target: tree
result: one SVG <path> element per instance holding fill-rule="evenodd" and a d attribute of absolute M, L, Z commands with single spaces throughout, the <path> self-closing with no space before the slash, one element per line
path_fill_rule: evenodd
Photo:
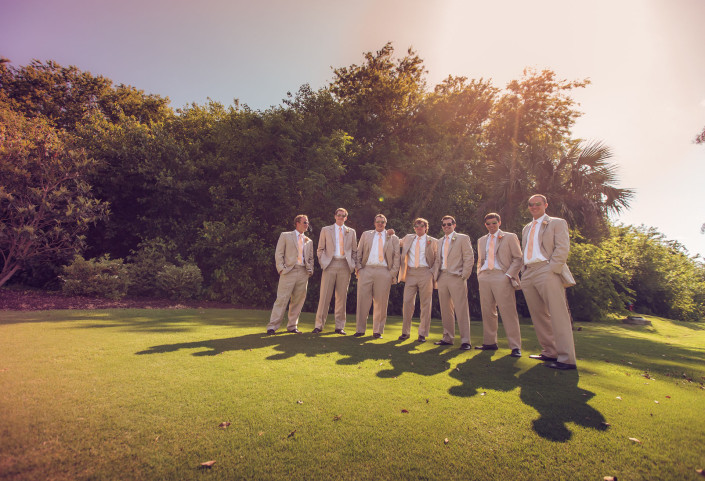
<path fill-rule="evenodd" d="M 93 197 L 84 176 L 96 164 L 82 150 L 73 148 L 66 135 L 53 129 L 42 119 L 28 119 L 0 102 L 0 176 L 3 180 L 0 186 L 0 252 L 2 256 L 2 266 L 0 272 L 0 287 L 4 284 L 29 261 L 38 259 L 67 260 L 84 247 L 84 233 L 90 224 L 104 217 L 107 212 L 107 206 Z"/>
<path fill-rule="evenodd" d="M 169 99 L 154 95 L 149 95 L 133 87 L 120 84 L 114 87 L 112 81 L 102 76 L 95 76 L 74 66 L 64 67 L 53 61 L 41 62 L 35 59 L 28 65 L 17 68 L 10 66 L 8 59 L 0 59 L 0 97 L 4 97 L 9 101 L 12 108 L 30 118 L 42 117 L 48 120 L 52 126 L 71 132 L 83 121 L 92 115 L 99 114 L 105 116 L 110 122 L 117 122 L 121 116 L 131 117 L 140 122 L 155 122 L 163 119 L 172 113 L 168 106 Z"/>

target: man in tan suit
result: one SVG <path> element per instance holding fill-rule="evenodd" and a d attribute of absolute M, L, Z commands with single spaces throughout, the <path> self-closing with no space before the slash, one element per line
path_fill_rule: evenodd
<path fill-rule="evenodd" d="M 273 306 L 267 330 L 267 334 L 273 335 L 280 326 L 283 320 L 287 303 L 289 303 L 288 323 L 287 328 L 288 332 L 301 334 L 297 327 L 299 318 L 306 296 L 308 280 L 313 273 L 313 242 L 303 234 L 308 227 L 309 223 L 307 215 L 298 215 L 295 219 L 295 230 L 290 232 L 284 232 L 280 235 L 275 252 L 275 265 L 280 276 L 276 299 Z"/>
<path fill-rule="evenodd" d="M 371 305 L 374 304 L 373 317 L 373 338 L 382 338 L 387 316 L 387 310 L 391 285 L 395 283 L 399 270 L 400 253 L 399 248 L 399 238 L 395 235 L 390 235 L 385 229 L 387 221 L 385 215 L 379 214 L 375 218 L 375 230 L 366 231 L 361 235 L 357 250 L 356 273 L 358 278 L 357 297 L 356 337 L 364 335 Z"/>
<path fill-rule="evenodd" d="M 399 281 L 405 282 L 403 302 L 403 317 L 402 334 L 398 340 L 407 340 L 410 336 L 412 317 L 414 312 L 417 292 L 420 300 L 420 319 L 417 342 L 425 342 L 429 334 L 431 318 L 432 298 L 435 281 L 440 263 L 437 240 L 427 235 L 428 227 L 428 220 L 418 217 L 413 224 L 416 234 L 407 234 L 401 242 L 401 267 Z"/>
<path fill-rule="evenodd" d="M 335 307 L 334 311 L 335 325 L 335 333 L 345 335 L 347 293 L 351 275 L 355 269 L 357 257 L 357 240 L 356 231 L 344 224 L 348 216 L 347 210 L 343 208 L 338 208 L 335 213 L 335 224 L 324 227 L 321 231 L 317 251 L 318 259 L 322 269 L 321 287 L 319 301 L 313 333 L 321 333 L 325 324 L 333 292 L 335 292 Z"/>
<path fill-rule="evenodd" d="M 518 315 L 516 307 L 515 288 L 519 287 L 519 272 L 522 266 L 522 253 L 517 235 L 500 230 L 501 218 L 498 213 L 488 213 L 483 220 L 489 233 L 478 240 L 478 258 L 477 269 L 483 325 L 483 345 L 475 348 L 482 350 L 497 350 L 498 308 L 501 315 L 512 357 L 521 357 L 521 336 Z"/>
<path fill-rule="evenodd" d="M 546 196 L 536 194 L 529 199 L 528 204 L 533 221 L 525 226 L 522 233 L 522 242 L 524 265 L 521 278 L 522 288 L 542 351 L 540 355 L 529 355 L 530 358 L 548 362 L 547 367 L 564 370 L 576 369 L 576 357 L 570 315 L 566 300 L 565 287 L 576 284 L 566 264 L 570 248 L 569 232 L 566 220 L 559 218 L 550 217 L 545 213 L 548 206 Z"/>
<path fill-rule="evenodd" d="M 442 340 L 433 343 L 437 345 L 452 345 L 455 337 L 455 325 L 456 317 L 461 337 L 461 350 L 468 350 L 472 348 L 470 341 L 470 321 L 467 280 L 471 276 L 474 260 L 474 254 L 471 241 L 469 236 L 455 232 L 456 222 L 452 216 L 443 216 L 442 221 L 444 237 L 439 239 L 440 269 L 437 279 L 439 300 L 444 331 Z"/>

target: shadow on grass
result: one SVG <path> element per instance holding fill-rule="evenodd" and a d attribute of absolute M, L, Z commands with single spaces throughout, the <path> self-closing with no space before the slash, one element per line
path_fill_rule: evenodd
<path fill-rule="evenodd" d="M 448 390 L 451 395 L 463 397 L 473 397 L 487 390 L 506 392 L 519 388 L 521 401 L 538 412 L 539 418 L 533 421 L 532 426 L 535 433 L 545 439 L 556 442 L 568 442 L 572 435 L 566 424 L 572 423 L 602 431 L 607 429 L 604 416 L 587 403 L 595 394 L 578 387 L 579 375 L 577 371 L 557 371 L 547 368 L 541 362 L 517 377 L 520 370 L 516 365 L 518 360 L 508 355 L 493 360 L 495 352 L 485 351 L 458 365 L 458 369 L 451 372 L 450 376 L 463 383 Z"/>
<path fill-rule="evenodd" d="M 520 398 L 525 404 L 535 409 L 539 414 L 539 418 L 533 421 L 533 429 L 540 436 L 551 441 L 562 442 L 569 441 L 572 435 L 566 424 L 573 423 L 585 427 L 603 431 L 608 428 L 603 415 L 587 403 L 595 394 L 578 387 L 579 375 L 577 371 L 556 371 L 539 364 L 519 376 L 518 383 L 521 389 Z"/>
<path fill-rule="evenodd" d="M 302 334 L 296 335 L 283 333 L 272 336 L 258 333 L 235 337 L 183 343 L 158 345 L 135 353 L 139 355 L 168 353 L 183 350 L 198 350 L 191 355 L 198 356 L 213 356 L 232 351 L 246 351 L 265 348 L 271 348 L 278 352 L 268 357 L 267 360 L 283 360 L 299 355 L 314 357 L 335 352 L 342 356 L 336 363 L 340 365 L 356 365 L 368 360 L 389 362 L 391 369 L 381 370 L 377 375 L 383 378 L 394 378 L 406 372 L 429 376 L 447 371 L 450 367 L 450 360 L 464 352 L 452 346 L 435 346 L 430 349 L 419 349 L 420 344 L 415 342 L 373 340 L 371 336 L 357 338 L 349 336 Z"/>

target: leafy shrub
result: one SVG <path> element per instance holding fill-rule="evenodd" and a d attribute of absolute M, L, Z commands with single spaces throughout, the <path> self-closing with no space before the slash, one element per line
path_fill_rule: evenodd
<path fill-rule="evenodd" d="M 157 296 L 161 294 L 157 284 L 157 276 L 162 269 L 168 264 L 168 252 L 172 246 L 158 238 L 154 240 L 144 241 L 140 243 L 137 250 L 133 250 L 128 258 L 129 263 L 127 264 L 129 271 L 131 284 L 129 290 L 129 294 L 140 296 Z"/>
<path fill-rule="evenodd" d="M 63 282 L 62 291 L 69 295 L 81 295 L 105 297 L 111 299 L 120 299 L 126 295 L 130 281 L 128 270 L 122 259 L 111 260 L 107 254 L 99 258 L 87 260 L 76 254 L 72 263 L 64 268 L 61 278 Z"/>
<path fill-rule="evenodd" d="M 633 301 L 633 291 L 627 287 L 628 276 L 621 267 L 616 264 L 603 244 L 598 246 L 584 243 L 572 243 L 568 263 L 577 284 L 566 291 L 571 312 L 575 320 L 584 321 L 596 321 L 603 320 L 611 313 L 624 311 L 626 304 Z"/>
<path fill-rule="evenodd" d="M 173 264 L 165 264 L 156 276 L 156 285 L 163 294 L 172 299 L 179 299 L 194 298 L 199 296 L 202 288 L 203 280 L 202 274 L 198 266 L 192 263 L 185 263 L 181 266 L 177 266 Z"/>

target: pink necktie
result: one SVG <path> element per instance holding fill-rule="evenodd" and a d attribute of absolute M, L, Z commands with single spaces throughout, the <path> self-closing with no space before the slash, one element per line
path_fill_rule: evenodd
<path fill-rule="evenodd" d="M 535 229 L 537 222 L 538 221 L 534 220 L 529 234 L 529 239 L 527 249 L 527 260 L 531 262 L 533 250 L 534 237 Z"/>
<path fill-rule="evenodd" d="M 416 240 L 415 253 L 415 258 L 414 267 L 419 267 L 420 249 L 420 237 L 417 236 Z"/>
<path fill-rule="evenodd" d="M 298 262 L 299 264 L 303 264 L 303 234 L 298 234 Z"/>
<path fill-rule="evenodd" d="M 382 235 L 380 232 L 378 242 L 378 258 L 380 263 L 382 263 L 384 261 L 383 252 L 382 239 Z"/>
<path fill-rule="evenodd" d="M 488 266 L 489 270 L 493 270 L 495 265 L 495 239 L 494 235 L 490 235 L 490 242 L 488 252 Z"/>
<path fill-rule="evenodd" d="M 443 269 L 447 268 L 447 259 L 449 248 L 449 238 L 450 237 L 446 236 L 444 241 L 443 258 Z"/>
<path fill-rule="evenodd" d="M 344 241 L 343 230 L 341 226 L 339 229 L 339 246 L 340 256 L 344 256 Z"/>

